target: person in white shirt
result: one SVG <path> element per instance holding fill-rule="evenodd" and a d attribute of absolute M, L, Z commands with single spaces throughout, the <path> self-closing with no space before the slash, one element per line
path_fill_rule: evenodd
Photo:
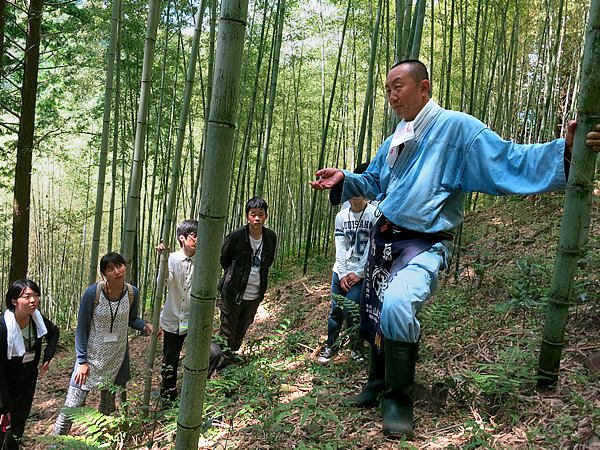
<path fill-rule="evenodd" d="M 331 305 L 331 310 L 328 320 L 328 336 L 325 349 L 318 361 L 326 365 L 339 350 L 339 344 L 338 340 L 344 321 L 348 329 L 356 328 L 350 334 L 351 357 L 356 361 L 362 361 L 360 348 L 361 344 L 357 331 L 359 303 L 364 277 L 364 270 L 368 253 L 371 229 L 376 219 L 377 208 L 367 203 L 363 197 L 354 197 L 349 200 L 350 207 L 343 209 L 336 215 L 335 224 L 335 235 L 336 259 L 333 269 L 331 289 L 332 298 Z M 355 169 L 354 173 L 362 173 L 369 164 L 361 164 Z"/>
<path fill-rule="evenodd" d="M 160 326 L 163 331 L 164 340 L 163 345 L 163 360 L 161 398 L 172 403 L 177 397 L 176 383 L 177 379 L 177 370 L 184 341 L 187 335 L 190 304 L 190 296 L 194 267 L 194 258 L 196 251 L 198 220 L 184 220 L 177 226 L 177 237 L 182 249 L 169 255 L 166 282 L 168 289 L 167 298 L 160 316 Z M 160 254 L 166 248 L 162 243 L 156 249 Z"/>

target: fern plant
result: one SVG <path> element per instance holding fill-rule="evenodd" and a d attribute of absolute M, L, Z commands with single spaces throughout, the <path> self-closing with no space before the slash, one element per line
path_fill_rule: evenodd
<path fill-rule="evenodd" d="M 81 437 L 63 436 L 36 437 L 35 440 L 51 444 L 49 448 L 60 449 L 99 449 L 114 448 L 125 439 L 125 430 L 129 428 L 130 419 L 123 416 L 107 416 L 97 411 L 92 407 L 76 407 L 74 408 L 66 408 L 65 412 L 68 418 L 75 424 L 80 426 L 85 435 Z"/>

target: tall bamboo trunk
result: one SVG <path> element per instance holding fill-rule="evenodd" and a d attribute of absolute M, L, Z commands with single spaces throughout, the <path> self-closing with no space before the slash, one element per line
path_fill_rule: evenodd
<path fill-rule="evenodd" d="M 116 57 L 116 76 L 115 89 L 114 120 L 112 148 L 113 152 L 112 157 L 111 186 L 108 227 L 107 238 L 107 253 L 112 251 L 113 232 L 114 228 L 115 206 L 116 187 L 117 163 L 119 136 L 119 123 L 121 115 L 120 106 L 121 85 L 120 81 L 121 71 L 121 26 L 119 25 L 117 36 Z"/>
<path fill-rule="evenodd" d="M 140 311 L 145 313 L 145 307 L 148 289 L 153 283 L 148 282 L 151 264 L 150 263 L 152 250 L 152 240 L 155 235 L 152 231 L 153 227 L 156 185 L 158 166 L 158 157 L 161 144 L 162 113 L 163 108 L 168 48 L 169 39 L 170 9 L 171 5 L 169 1 L 167 8 L 164 45 L 163 50 L 163 62 L 161 74 L 161 83 L 159 93 L 159 98 L 157 112 L 157 123 L 156 127 L 153 166 L 153 169 L 149 194 L 150 198 L 148 202 L 148 220 L 146 236 L 146 242 L 145 261 L 143 275 L 143 280 L 141 288 L 141 300 Z M 145 401 L 144 396 L 144 406 L 148 405 Z M 154 307 L 154 301 L 151 306 Z"/>
<path fill-rule="evenodd" d="M 600 0 L 591 0 L 584 57 L 582 68 L 582 77 L 578 110 L 578 124 L 575 134 L 572 160 L 567 188 L 560 236 L 547 310 L 538 369 L 538 374 L 544 377 L 538 380 L 538 387 L 551 387 L 556 385 L 559 374 L 560 361 L 571 301 L 573 284 L 579 257 L 588 231 L 596 156 L 589 146 L 585 145 L 586 134 L 595 128 L 596 124 L 600 122 L 600 73 L 597 69 L 600 63 Z"/>
<path fill-rule="evenodd" d="M 341 62 L 341 58 L 344 46 L 344 42 L 348 19 L 351 8 L 351 0 L 349 0 L 345 17 L 338 53 L 338 57 L 336 65 L 328 110 L 324 127 L 322 133 L 321 146 L 318 167 L 323 167 L 324 159 L 328 131 L 335 95 L 337 79 Z M 311 210 L 308 227 L 304 261 L 303 268 L 303 272 L 305 275 L 307 269 L 308 259 L 311 248 L 311 237 L 314 219 L 314 215 L 317 201 L 316 191 L 314 191 L 312 197 Z"/>
<path fill-rule="evenodd" d="M 206 0 L 202 0 L 197 12 L 195 29 L 192 44 L 181 113 L 173 162 L 171 184 L 167 204 L 167 209 L 164 219 L 162 240 L 166 247 L 171 247 L 170 239 L 176 200 L 179 184 L 182 152 L 185 135 L 186 124 L 188 120 L 194 82 L 203 13 L 206 7 Z M 157 282 L 156 297 L 153 314 L 153 327 L 158 331 L 160 314 L 164 289 L 165 276 L 168 269 L 168 252 L 164 251 L 161 255 Z M 150 399 L 152 378 L 152 372 L 157 344 L 157 336 L 155 332 L 151 338 L 151 343 L 148 354 L 144 394 L 144 405 L 148 407 Z"/>
<path fill-rule="evenodd" d="M 4 39 L 6 11 L 6 0 L 0 0 L 0 55 L 4 55 Z M 3 58 L 0 58 L 0 77 L 4 76 L 3 63 Z"/>
<path fill-rule="evenodd" d="M 202 180 L 204 169 L 204 164 L 206 148 L 206 136 L 210 107 L 210 103 L 212 96 L 212 90 L 214 71 L 214 49 L 216 29 L 216 22 L 217 0 L 213 0 L 210 4 L 211 8 L 210 19 L 209 46 L 208 71 L 206 94 L 206 105 L 204 109 L 204 124 L 202 138 L 201 152 L 198 161 L 197 174 L 193 190 L 192 203 L 191 208 L 190 217 L 196 217 L 196 210 L 198 207 L 198 199 L 201 198 Z"/>
<path fill-rule="evenodd" d="M 102 221 L 107 158 L 110 132 L 111 111 L 111 107 L 113 92 L 115 55 L 117 42 L 121 7 L 121 0 L 113 0 L 113 4 L 107 66 L 107 72 L 104 105 L 104 111 L 98 177 L 96 200 L 90 266 L 88 282 L 90 286 L 95 283 L 97 278 L 98 262 Z M 118 127 L 117 122 L 114 127 Z"/>
<path fill-rule="evenodd" d="M 379 0 L 377 10 L 375 24 L 371 42 L 369 70 L 367 77 L 367 83 L 364 102 L 362 120 L 358 143 L 358 151 L 355 163 L 358 165 L 362 162 L 364 144 L 366 133 L 368 114 L 370 105 L 372 101 L 373 89 L 373 83 L 375 60 L 377 54 L 379 39 L 379 30 L 381 18 L 382 0 Z"/>
<path fill-rule="evenodd" d="M 152 67 L 154 59 L 157 30 L 161 7 L 161 0 L 149 0 L 148 18 L 142 74 L 142 78 L 134 146 L 134 154 L 131 171 L 123 234 L 123 239 L 121 245 L 121 253 L 128 264 L 132 262 L 134 250 L 134 244 L 137 227 L 137 219 L 139 211 L 142 172 L 145 156 L 145 145 L 148 111 L 150 103 L 150 94 Z M 131 270 L 126 275 L 130 277 Z"/>
<path fill-rule="evenodd" d="M 219 256 L 227 210 L 228 176 L 230 169 L 235 126 L 235 118 L 241 72 L 248 4 L 247 0 L 223 0 L 221 10 L 216 52 L 214 80 L 209 123 L 207 131 L 205 165 L 202 195 L 199 213 L 198 240 L 203 246 L 203 257 L 198 259 L 195 265 L 190 307 L 188 341 L 185 359 L 182 389 L 175 450 L 188 450 L 197 449 L 202 422 L 204 393 L 205 392 L 210 343 L 212 334 L 217 279 L 220 273 Z"/>
<path fill-rule="evenodd" d="M 257 196 L 262 197 L 263 193 L 267 164 L 267 160 L 272 124 L 272 120 L 278 76 L 279 67 L 280 51 L 282 40 L 283 24 L 284 26 L 286 1 L 280 0 L 278 15 L 279 19 L 278 24 L 276 42 L 274 51 L 270 94 L 266 128 L 264 138 L 261 167 L 256 191 Z"/>
<path fill-rule="evenodd" d="M 426 0 L 418 0 L 416 7 L 416 20 L 414 32 L 414 36 L 411 48 L 410 57 L 412 59 L 419 59 L 424 21 L 425 14 Z"/>

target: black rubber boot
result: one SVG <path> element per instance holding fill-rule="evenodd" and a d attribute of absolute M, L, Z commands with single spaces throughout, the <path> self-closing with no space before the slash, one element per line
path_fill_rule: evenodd
<path fill-rule="evenodd" d="M 116 411 L 115 399 L 115 392 L 110 392 L 112 391 L 103 388 L 100 392 L 100 401 L 98 409 L 99 412 L 105 415 L 109 415 Z"/>
<path fill-rule="evenodd" d="M 418 344 L 395 341 L 384 338 L 385 370 L 385 378 L 388 391 L 384 395 L 382 402 L 383 428 L 384 437 L 400 437 L 404 435 L 407 439 L 414 440 L 412 391 L 415 374 L 415 367 L 418 348 Z"/>
<path fill-rule="evenodd" d="M 369 360 L 369 371 L 368 380 L 361 393 L 355 396 L 344 399 L 344 403 L 348 406 L 363 407 L 369 407 L 376 404 L 380 393 L 384 392 L 386 388 L 385 379 L 385 361 L 383 351 L 379 354 L 371 345 L 371 352 Z"/>

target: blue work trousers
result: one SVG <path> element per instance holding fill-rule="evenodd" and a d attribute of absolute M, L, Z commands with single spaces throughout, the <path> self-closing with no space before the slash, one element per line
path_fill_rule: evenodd
<path fill-rule="evenodd" d="M 340 334 L 344 321 L 348 330 L 359 323 L 359 304 L 363 281 L 362 280 L 356 284 L 347 292 L 341 287 L 340 279 L 337 273 L 333 272 L 331 288 L 332 297 L 331 310 L 328 320 L 328 337 L 326 343 L 327 346 L 332 348 L 337 351 L 339 346 L 338 338 Z M 357 329 L 350 336 L 351 347 L 354 351 L 359 348 L 358 330 Z M 345 300 L 336 299 L 333 295 L 338 295 L 345 296 Z"/>

